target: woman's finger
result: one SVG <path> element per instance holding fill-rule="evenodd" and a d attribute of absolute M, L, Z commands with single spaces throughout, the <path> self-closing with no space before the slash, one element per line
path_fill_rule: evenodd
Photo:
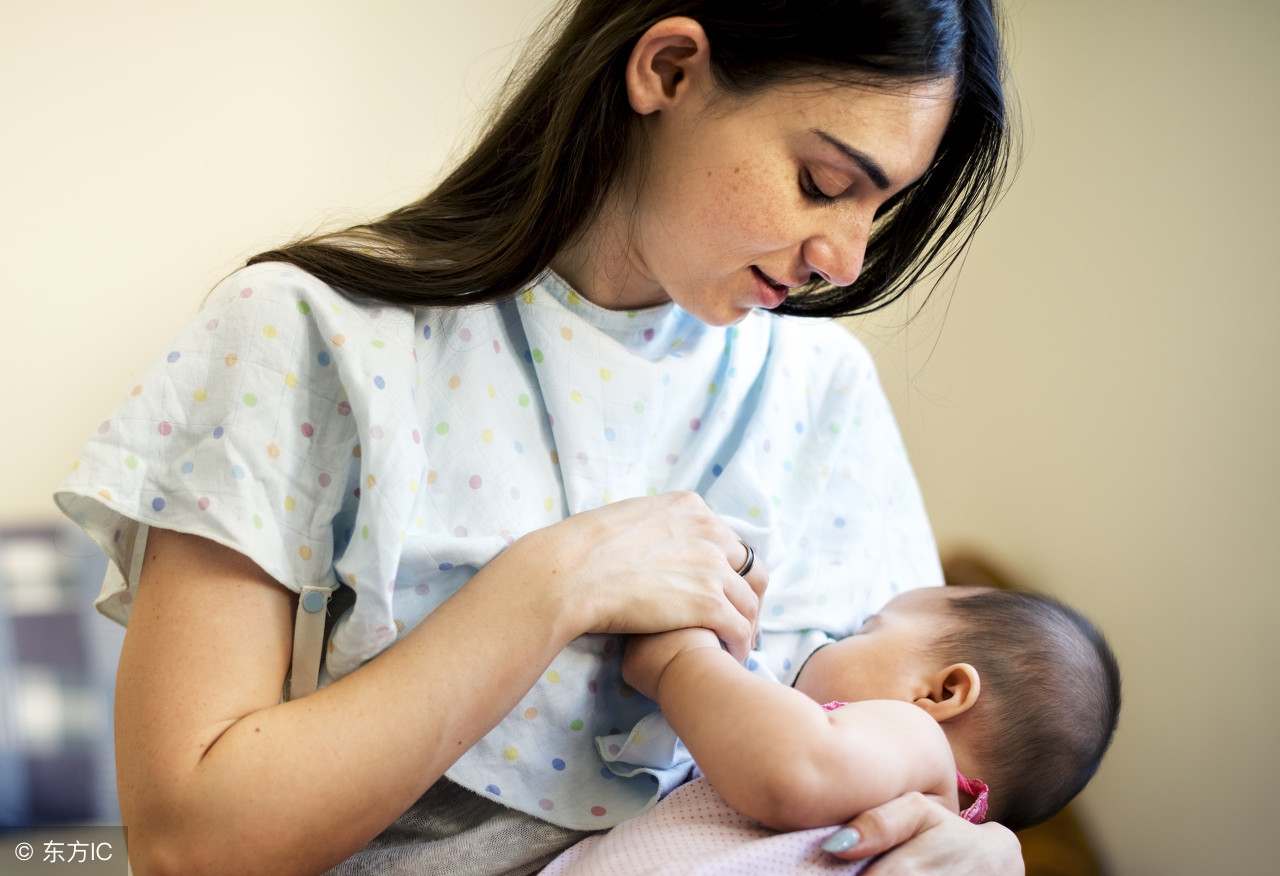
<path fill-rule="evenodd" d="M 723 546 L 727 563 L 736 577 L 727 580 L 724 592 L 731 603 L 750 623 L 749 633 L 744 641 L 745 651 L 725 639 L 731 653 L 741 661 L 745 661 L 751 649 L 756 647 L 759 638 L 761 601 L 768 583 L 769 575 L 767 568 L 758 554 L 746 543 L 725 527 L 727 534 L 734 539 L 727 547 Z"/>
<path fill-rule="evenodd" d="M 920 793 L 909 793 L 862 813 L 823 843 L 823 849 L 839 857 L 852 860 L 867 858 L 899 845 L 942 823 L 945 817 L 958 817 Z"/>
<path fill-rule="evenodd" d="M 760 595 L 750 579 L 734 574 L 723 576 L 725 595 L 744 618 L 754 623 L 758 616 L 760 605 Z M 767 582 L 767 572 L 761 567 L 760 571 L 753 570 L 752 575 L 763 574 Z M 760 566 L 758 559 L 756 565 Z"/>
<path fill-rule="evenodd" d="M 723 621 L 715 624 L 710 627 L 733 657 L 741 663 L 746 663 L 752 644 L 753 627 L 750 621 L 735 611 L 730 610 L 725 612 Z"/>
<path fill-rule="evenodd" d="M 761 617 L 759 609 L 762 605 L 763 598 L 769 582 L 769 570 L 757 554 L 755 560 L 749 572 L 744 576 L 744 580 L 756 595 L 758 608 L 753 621 L 751 639 L 751 644 L 753 648 L 758 646 Z"/>
<path fill-rule="evenodd" d="M 755 553 L 750 571 L 740 575 L 748 584 L 755 593 L 758 598 L 762 598 L 767 587 L 769 579 L 768 569 L 759 555 Z"/>
<path fill-rule="evenodd" d="M 722 576 L 724 596 L 735 611 L 725 621 L 732 628 L 728 631 L 717 629 L 717 633 L 731 655 L 740 662 L 745 662 L 755 644 L 759 621 L 760 597 L 749 581 L 736 571 L 742 566 L 741 561 L 729 575 Z M 749 574 L 764 574 L 767 581 L 767 573 L 757 559 L 754 565 L 760 567 L 762 571 L 758 573 L 753 569 Z M 736 559 L 740 560 L 742 556 L 727 556 L 727 561 L 731 563 Z"/>
<path fill-rule="evenodd" d="M 863 871 L 863 876 L 902 876 L 924 872 L 945 872 L 949 874 L 1020 874 L 1024 869 L 1017 837 L 1001 825 L 993 823 L 978 825 L 969 823 L 936 801 L 921 793 L 909 793 L 863 813 L 823 842 L 823 848 L 837 857 L 852 860 L 865 859 L 889 851 Z"/>

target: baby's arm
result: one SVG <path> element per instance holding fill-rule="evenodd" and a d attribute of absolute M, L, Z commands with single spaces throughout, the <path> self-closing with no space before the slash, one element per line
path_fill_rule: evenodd
<path fill-rule="evenodd" d="M 829 712 L 798 691 L 749 673 L 721 648 L 714 634 L 704 630 L 683 630 L 652 636 L 632 636 L 622 668 L 627 682 L 655 701 L 713 786 L 736 810 L 779 831 L 834 825 L 912 790 L 931 795 L 958 812 L 955 763 L 941 727 L 922 709 L 910 703 L 884 700 L 856 702 Z"/>

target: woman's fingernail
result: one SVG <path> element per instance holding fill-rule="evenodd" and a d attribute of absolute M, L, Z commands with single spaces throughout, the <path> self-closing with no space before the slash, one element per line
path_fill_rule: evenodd
<path fill-rule="evenodd" d="M 824 841 L 820 847 L 825 851 L 831 853 L 843 852 L 855 846 L 860 841 L 860 834 L 852 828 L 843 828 Z"/>

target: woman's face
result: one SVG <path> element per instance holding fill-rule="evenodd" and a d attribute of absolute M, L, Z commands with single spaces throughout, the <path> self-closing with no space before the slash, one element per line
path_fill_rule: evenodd
<path fill-rule="evenodd" d="M 815 275 L 839 287 L 852 283 L 860 273 L 873 218 L 885 201 L 921 177 L 932 161 L 953 109 L 950 80 L 879 88 L 807 82 L 774 87 L 750 99 L 709 100 L 713 87 L 691 87 L 671 107 L 641 117 L 645 155 L 630 192 L 635 208 L 622 210 L 626 270 L 611 275 L 625 280 L 595 291 L 596 303 L 612 308 L 633 308 L 673 301 L 708 325 L 728 325 L 742 320 L 752 308 L 778 307 L 791 288 L 808 283 Z"/>

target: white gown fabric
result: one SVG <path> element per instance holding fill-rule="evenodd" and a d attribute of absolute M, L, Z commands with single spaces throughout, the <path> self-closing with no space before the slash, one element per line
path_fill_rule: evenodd
<path fill-rule="evenodd" d="M 516 538 L 574 514 L 622 499 L 677 490 L 695 490 L 753 546 L 772 572 L 763 612 L 764 645 L 756 661 L 785 681 L 812 648 L 811 628 L 843 637 L 900 590 L 942 584 L 935 545 L 896 426 L 867 352 L 838 324 L 754 313 L 733 328 L 706 327 L 673 304 L 635 312 L 604 311 L 581 298 L 553 273 L 505 303 L 456 309 L 403 308 L 359 301 L 288 265 L 264 263 L 228 277 L 97 432 L 55 497 L 62 509 L 94 536 L 127 578 L 140 525 L 199 534 L 243 553 L 287 587 L 343 584 L 355 590 L 355 606 L 335 623 L 321 674 L 322 685 L 353 671 L 403 635 Z M 596 745 L 597 737 L 626 736 L 655 706 L 621 683 L 619 636 L 591 635 L 566 647 L 520 704 L 446 774 L 464 787 L 547 821 L 575 829 L 605 829 L 646 809 L 688 771 L 610 769 Z M 132 595 L 127 583 L 104 590 L 97 604 L 103 614 L 127 624 Z"/>

